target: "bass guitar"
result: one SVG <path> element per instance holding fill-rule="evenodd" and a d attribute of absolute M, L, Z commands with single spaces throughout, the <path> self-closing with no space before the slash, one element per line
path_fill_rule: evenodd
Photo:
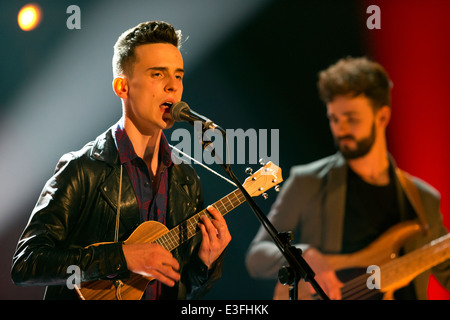
<path fill-rule="evenodd" d="M 409 221 L 400 223 L 392 227 L 364 249 L 351 254 L 333 255 L 325 255 L 326 260 L 344 285 L 341 289 L 342 300 L 359 300 L 380 299 L 391 300 L 395 291 L 409 284 L 415 277 L 442 262 L 450 259 L 450 233 L 432 241 L 418 249 L 399 257 L 398 253 L 406 240 L 423 231 L 416 221 Z M 289 300 L 289 287 L 278 282 L 274 291 L 274 300 Z M 300 281 L 298 287 L 298 298 L 304 300 L 317 299 L 316 295 L 311 295 L 309 289 L 304 281 Z M 369 273 L 369 266 L 375 266 L 376 270 L 371 268 Z M 371 283 L 377 278 L 379 283 Z"/>

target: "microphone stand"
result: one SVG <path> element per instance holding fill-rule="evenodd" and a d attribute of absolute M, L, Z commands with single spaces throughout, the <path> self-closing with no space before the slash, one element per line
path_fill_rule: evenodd
<path fill-rule="evenodd" d="M 216 156 L 214 149 L 211 147 L 212 141 L 206 142 L 200 139 L 203 149 L 208 151 L 218 160 L 220 164 L 239 189 L 246 199 L 249 205 L 256 216 L 268 233 L 289 264 L 289 267 L 282 267 L 279 272 L 279 280 L 284 285 L 289 285 L 289 296 L 290 300 L 298 300 L 298 283 L 301 279 L 310 283 L 319 296 L 324 300 L 330 300 L 314 278 L 315 274 L 302 256 L 302 250 L 291 245 L 292 233 L 282 233 L 278 232 L 266 216 L 260 209 L 242 185 L 233 172 L 230 165 L 224 162 Z M 228 152 L 228 143 L 225 131 L 219 127 L 219 130 L 225 139 Z M 207 127 L 202 126 L 202 138 Z"/>

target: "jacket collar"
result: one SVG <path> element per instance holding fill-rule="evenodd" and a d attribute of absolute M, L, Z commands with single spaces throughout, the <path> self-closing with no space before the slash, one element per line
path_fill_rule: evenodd
<path fill-rule="evenodd" d="M 100 135 L 94 140 L 93 145 L 91 149 L 90 157 L 96 160 L 102 161 L 106 163 L 112 167 L 120 166 L 120 162 L 119 155 L 115 141 L 114 136 L 114 131 L 117 125 L 117 123 L 112 126 L 106 131 Z M 195 181 L 187 175 L 181 174 L 172 174 L 170 180 L 177 183 L 181 185 L 192 185 Z M 178 159 L 180 161 L 172 162 L 171 160 L 172 165 L 168 168 L 171 169 L 178 167 L 175 163 L 180 163 L 182 160 Z M 175 154 L 171 153 L 172 158 L 177 156 Z M 168 142 L 167 144 L 167 148 L 170 148 Z"/>
<path fill-rule="evenodd" d="M 118 151 L 113 137 L 113 131 L 117 124 L 115 124 L 106 131 L 96 138 L 93 143 L 93 148 L 92 146 L 90 157 L 96 160 L 102 161 L 107 163 L 112 166 L 118 165 L 120 164 Z"/>
<path fill-rule="evenodd" d="M 325 184 L 325 194 L 327 194 L 324 204 L 322 238 L 323 248 L 324 252 L 338 252 L 341 250 L 342 234 L 344 221 L 346 189 L 347 164 L 341 153 L 337 152 L 332 158 L 324 172 Z"/>
<path fill-rule="evenodd" d="M 90 156 L 94 159 L 98 160 L 103 161 L 113 166 L 120 164 L 120 158 L 117 143 L 114 137 L 115 133 L 118 128 L 124 131 L 122 123 L 123 123 L 121 118 L 119 121 L 112 126 L 105 132 L 96 138 L 93 144 Z M 161 137 L 161 141 L 160 150 L 163 162 L 165 166 L 169 167 L 173 164 L 172 159 L 172 153 L 168 142 L 163 132 Z"/>

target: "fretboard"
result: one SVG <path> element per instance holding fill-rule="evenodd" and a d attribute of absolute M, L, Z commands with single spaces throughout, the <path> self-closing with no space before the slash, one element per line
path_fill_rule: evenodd
<path fill-rule="evenodd" d="M 198 226 L 201 216 L 205 215 L 212 218 L 208 211 L 204 209 L 172 229 L 153 242 L 159 244 L 169 251 L 171 251 L 193 236 L 200 231 Z M 236 190 L 214 203 L 212 206 L 218 210 L 223 215 L 224 215 L 246 201 L 239 189 Z"/>

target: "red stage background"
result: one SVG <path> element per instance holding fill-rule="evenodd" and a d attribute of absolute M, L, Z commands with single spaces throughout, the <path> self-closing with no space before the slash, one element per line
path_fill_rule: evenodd
<path fill-rule="evenodd" d="M 394 84 L 392 95 L 393 115 L 388 131 L 389 147 L 399 167 L 427 181 L 441 193 L 442 198 L 441 207 L 445 225 L 450 228 L 450 182 L 448 141 L 450 140 L 450 130 L 449 126 L 450 108 L 448 101 L 450 65 L 450 28 L 448 22 L 450 11 L 450 1 L 440 0 L 423 1 L 419 0 L 396 0 L 365 1 L 365 9 L 370 5 L 378 5 L 381 13 L 381 29 L 366 30 L 366 45 L 373 58 L 382 64 L 387 70 Z M 430 299 L 450 299 L 450 294 L 431 276 L 428 292 Z"/>

